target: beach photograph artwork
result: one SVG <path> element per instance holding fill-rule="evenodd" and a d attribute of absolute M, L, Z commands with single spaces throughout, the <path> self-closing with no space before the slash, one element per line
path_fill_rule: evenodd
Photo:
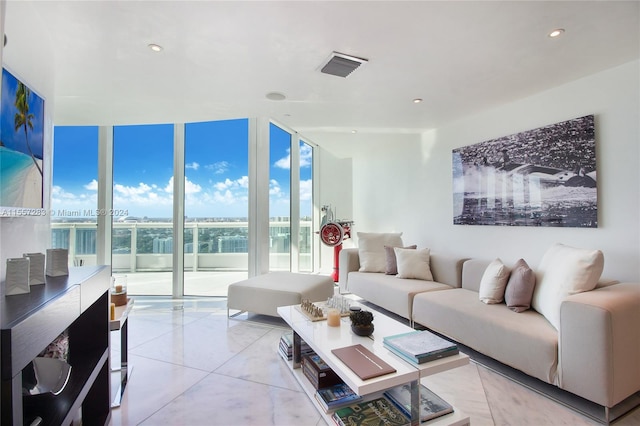
<path fill-rule="evenodd" d="M 529 226 L 550 227 L 577 227 L 596 228 L 598 223 L 597 210 L 597 182 L 594 115 L 590 115 L 459 148 L 453 150 L 453 170 L 454 224 L 467 225 Z"/>
<path fill-rule="evenodd" d="M 43 158 L 44 100 L 35 93 L 31 89 L 5 69 L 2 69 L 2 86 L 0 110 L 0 207 L 8 208 L 39 209 L 43 208 Z M 6 209 L 2 211 L 13 211 Z"/>

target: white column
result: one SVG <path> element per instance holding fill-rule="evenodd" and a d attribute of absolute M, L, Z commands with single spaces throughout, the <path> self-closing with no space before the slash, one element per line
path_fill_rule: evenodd
<path fill-rule="evenodd" d="M 268 118 L 249 118 L 249 215 L 248 219 L 249 235 L 248 252 L 249 260 L 248 271 L 249 278 L 269 272 L 269 145 L 269 127 L 270 123 Z"/>
<path fill-rule="evenodd" d="M 96 261 L 98 265 L 112 265 L 112 242 L 113 216 L 109 214 L 113 207 L 113 126 L 102 126 L 99 128 L 98 147 L 98 179 L 97 206 L 99 214 L 97 216 L 97 234 Z"/>
<path fill-rule="evenodd" d="M 298 132 L 293 132 L 291 135 L 290 160 L 290 272 L 299 272 L 299 251 L 300 229 L 300 138 Z"/>
<path fill-rule="evenodd" d="M 185 163 L 184 124 L 174 124 L 174 158 L 173 199 L 173 247 L 172 260 L 173 258 L 172 276 L 173 280 L 172 295 L 173 298 L 180 298 L 184 296 L 184 213 Z"/>

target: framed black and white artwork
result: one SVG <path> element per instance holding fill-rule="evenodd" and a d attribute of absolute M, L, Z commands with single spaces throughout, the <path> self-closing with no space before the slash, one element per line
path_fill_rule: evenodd
<path fill-rule="evenodd" d="M 594 114 L 459 148 L 453 150 L 453 223 L 463 225 L 574 227 L 596 228 L 598 223 L 597 216 L 597 181 Z"/>

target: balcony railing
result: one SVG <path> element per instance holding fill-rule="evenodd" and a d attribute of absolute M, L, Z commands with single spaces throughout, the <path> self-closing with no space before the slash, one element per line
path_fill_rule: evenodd
<path fill-rule="evenodd" d="M 217 222 L 202 221 L 200 222 L 186 222 L 184 226 L 184 271 L 248 271 L 248 222 L 221 221 Z M 114 273 L 159 272 L 172 271 L 173 233 L 173 225 L 169 222 L 114 222 L 112 237 L 112 268 Z M 69 250 L 70 264 L 96 265 L 97 224 L 93 222 L 58 222 L 51 224 L 52 248 L 65 248 Z M 270 260 L 271 270 L 289 270 L 290 260 L 290 222 L 270 222 Z M 299 270 L 310 273 L 313 269 L 312 252 L 313 242 L 312 221 L 305 221 L 300 223 L 299 256 Z"/>

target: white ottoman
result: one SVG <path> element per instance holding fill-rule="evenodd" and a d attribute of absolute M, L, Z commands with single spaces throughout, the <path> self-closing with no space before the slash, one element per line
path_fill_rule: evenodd
<path fill-rule="evenodd" d="M 324 301 L 334 295 L 334 282 L 329 276 L 284 272 L 273 272 L 234 283 L 229 285 L 228 290 L 227 313 L 232 309 L 241 311 L 231 315 L 235 316 L 245 311 L 272 316 L 278 316 L 277 307 L 282 306 L 300 304 L 303 299 L 308 299 L 313 302 Z"/>

